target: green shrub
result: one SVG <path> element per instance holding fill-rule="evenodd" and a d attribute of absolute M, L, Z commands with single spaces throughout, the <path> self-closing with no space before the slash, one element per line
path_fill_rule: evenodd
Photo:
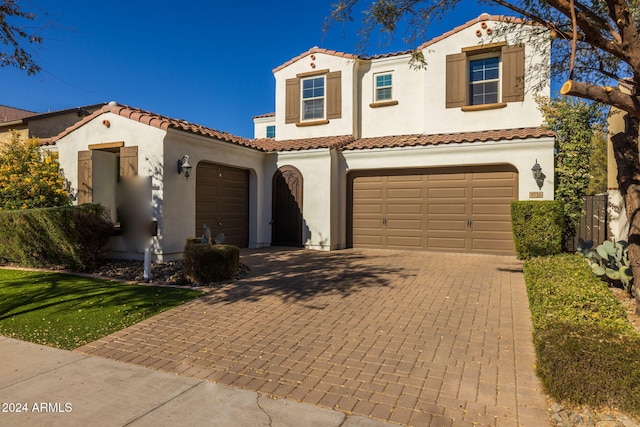
<path fill-rule="evenodd" d="M 200 239 L 188 239 L 184 252 L 184 273 L 186 277 L 194 283 L 201 284 L 232 279 L 236 277 L 238 271 L 239 261 L 239 247 L 228 245 L 213 245 L 205 243 L 200 243 Z"/>
<path fill-rule="evenodd" d="M 562 238 L 564 218 L 562 201 L 514 201 L 511 205 L 512 226 L 517 259 L 528 259 L 533 257 L 557 254 L 562 251 Z"/>
<path fill-rule="evenodd" d="M 75 207 L 65 207 L 4 211 L 0 211 L 0 264 L 14 264 L 25 267 L 56 268 L 65 268 L 75 270 L 91 270 L 114 228 L 110 220 L 106 209 L 98 205 L 84 205 Z"/>
<path fill-rule="evenodd" d="M 588 405 L 594 407 L 611 406 L 640 416 L 640 336 L 629 323 L 624 309 L 608 288 L 607 284 L 595 277 L 580 255 L 563 254 L 551 257 L 537 258 L 527 261 L 524 267 L 533 323 L 533 337 L 537 355 L 537 371 L 548 394 L 557 400 L 577 405 Z"/>

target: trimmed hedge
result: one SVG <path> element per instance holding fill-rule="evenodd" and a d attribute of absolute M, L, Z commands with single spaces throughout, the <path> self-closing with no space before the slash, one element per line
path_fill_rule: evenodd
<path fill-rule="evenodd" d="M 0 264 L 14 264 L 25 267 L 50 268 L 63 268 L 80 271 L 93 269 L 96 261 L 113 230 L 113 225 L 110 220 L 106 209 L 99 205 L 86 204 L 78 206 L 6 211 L 0 211 Z"/>
<path fill-rule="evenodd" d="M 557 201 L 515 201 L 511 203 L 511 211 L 512 225 L 516 254 L 518 259 L 529 259 L 533 257 L 557 254 L 561 253 L 564 219 L 563 202 Z"/>
<path fill-rule="evenodd" d="M 239 263 L 239 248 L 231 245 L 214 245 L 206 243 L 201 243 L 199 239 L 188 239 L 184 251 L 184 273 L 187 278 L 194 283 L 199 284 L 205 284 L 218 281 L 234 279 L 237 275 Z"/>
<path fill-rule="evenodd" d="M 640 335 L 629 323 L 624 309 L 608 288 L 607 284 L 595 277 L 581 256 L 570 254 L 530 259 L 524 266 L 533 324 L 533 338 L 537 355 L 537 372 L 548 394 L 558 401 L 563 401 L 576 405 L 587 405 L 593 407 L 614 407 L 640 416 Z"/>

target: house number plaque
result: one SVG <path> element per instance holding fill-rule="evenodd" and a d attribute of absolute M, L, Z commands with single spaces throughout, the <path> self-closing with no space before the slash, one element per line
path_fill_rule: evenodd
<path fill-rule="evenodd" d="M 543 198 L 543 192 L 529 192 L 529 197 L 530 199 L 539 198 Z"/>

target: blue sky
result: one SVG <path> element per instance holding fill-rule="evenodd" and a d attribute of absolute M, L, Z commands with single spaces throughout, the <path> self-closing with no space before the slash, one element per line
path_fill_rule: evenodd
<path fill-rule="evenodd" d="M 11 68 L 0 68 L 0 104 L 39 112 L 43 112 L 114 100 L 120 103 L 200 124 L 245 137 L 253 137 L 253 116 L 274 111 L 275 84 L 272 69 L 314 46 L 351 53 L 357 51 L 359 16 L 351 25 L 334 25 L 326 35 L 321 27 L 335 0 L 293 1 L 195 1 L 141 0 L 94 2 L 71 0 L 20 0 L 22 7 L 39 15 L 33 25 L 45 39 L 42 46 L 30 49 L 43 71 L 35 77 Z M 477 5 L 476 1 L 462 1 L 461 5 L 442 22 L 432 27 L 427 40 L 486 12 L 505 14 L 504 10 Z M 380 35 L 373 35 L 367 54 L 401 51 L 411 47 L 404 44 L 400 32 L 391 44 L 380 45 Z"/>

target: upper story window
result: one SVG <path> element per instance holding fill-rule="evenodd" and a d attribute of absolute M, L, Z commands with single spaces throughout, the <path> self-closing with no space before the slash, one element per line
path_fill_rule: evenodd
<path fill-rule="evenodd" d="M 329 69 L 297 74 L 295 78 L 285 79 L 285 124 L 294 124 L 298 126 L 311 126 L 328 124 L 330 120 L 342 118 L 342 83 L 341 71 L 331 71 Z"/>
<path fill-rule="evenodd" d="M 469 95 L 470 105 L 477 105 L 499 103 L 499 57 L 488 57 L 490 58 L 473 59 L 469 61 Z"/>
<path fill-rule="evenodd" d="M 505 107 L 508 102 L 524 102 L 525 65 L 524 67 L 525 50 L 523 45 L 508 45 L 502 41 L 493 44 L 463 48 L 461 53 L 446 56 L 446 108 L 460 108 L 464 111 L 471 111 Z"/>
<path fill-rule="evenodd" d="M 325 77 L 323 76 L 304 79 L 302 81 L 302 120 L 320 120 L 325 118 Z"/>
<path fill-rule="evenodd" d="M 276 134 L 276 129 L 275 125 L 268 125 L 266 128 L 266 137 L 269 138 L 275 138 Z"/>
<path fill-rule="evenodd" d="M 379 74 L 375 76 L 375 102 L 386 101 L 392 100 L 392 74 L 388 73 L 383 74 Z"/>

